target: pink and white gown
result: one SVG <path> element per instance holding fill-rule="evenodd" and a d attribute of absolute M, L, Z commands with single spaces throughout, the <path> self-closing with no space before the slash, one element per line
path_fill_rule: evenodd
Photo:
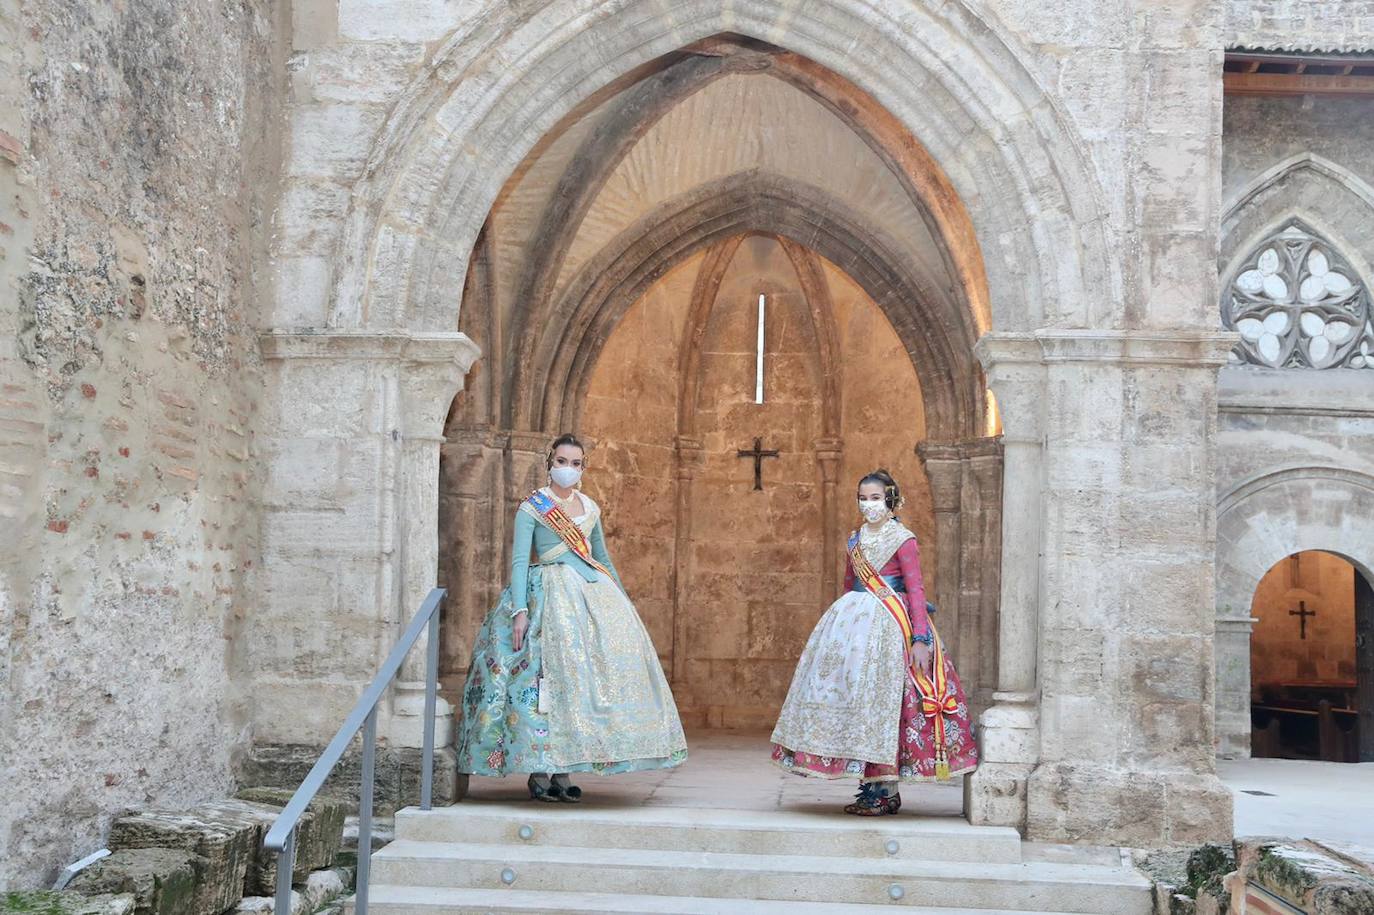
<path fill-rule="evenodd" d="M 866 781 L 930 781 L 936 779 L 935 721 L 909 672 L 902 628 L 882 602 L 858 582 L 851 562 L 846 564 L 845 591 L 818 622 L 803 652 L 772 737 L 772 758 L 779 766 L 798 775 L 828 778 L 857 777 Z M 917 542 L 913 533 L 893 517 L 876 532 L 863 528 L 858 548 L 904 602 L 914 636 L 931 634 Z M 943 721 L 946 753 L 951 777 L 977 768 L 978 755 L 969 708 L 949 655 L 944 660 L 948 689 L 954 700 Z"/>

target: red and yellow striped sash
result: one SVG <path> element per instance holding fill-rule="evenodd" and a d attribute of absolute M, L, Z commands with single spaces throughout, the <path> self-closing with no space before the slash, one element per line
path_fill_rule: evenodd
<path fill-rule="evenodd" d="M 594 569 L 604 575 L 613 583 L 618 583 L 615 575 L 603 564 L 593 557 L 589 540 L 580 526 L 574 521 L 549 497 L 541 491 L 536 490 L 526 500 L 547 527 L 552 530 L 571 551 Z"/>
<path fill-rule="evenodd" d="M 957 698 L 949 686 L 942 642 L 932 620 L 929 622 L 933 652 L 933 677 L 915 663 L 912 648 L 914 635 L 905 603 L 875 569 L 861 549 L 859 533 L 855 531 L 848 544 L 850 561 L 855 574 L 869 593 L 880 601 L 897 623 L 902 633 L 908 672 L 919 692 L 921 713 L 932 721 L 934 735 L 935 773 L 937 778 L 948 779 L 950 772 L 948 758 L 945 719 L 956 714 L 958 706 Z"/>

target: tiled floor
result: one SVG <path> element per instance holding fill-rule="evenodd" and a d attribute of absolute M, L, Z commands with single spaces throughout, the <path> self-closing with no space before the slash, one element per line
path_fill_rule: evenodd
<path fill-rule="evenodd" d="M 767 733 L 706 732 L 688 735 L 689 759 L 681 766 L 671 769 L 603 777 L 585 774 L 574 779 L 584 790 L 584 805 L 606 807 L 631 806 L 701 807 L 749 810 L 835 810 L 852 800 L 857 787 L 857 779 L 826 781 L 787 774 L 770 761 Z M 962 777 L 943 784 L 902 785 L 903 812 L 956 817 L 962 814 Z M 469 795 L 471 801 L 511 801 L 527 797 L 524 776 L 500 779 L 472 777 Z"/>

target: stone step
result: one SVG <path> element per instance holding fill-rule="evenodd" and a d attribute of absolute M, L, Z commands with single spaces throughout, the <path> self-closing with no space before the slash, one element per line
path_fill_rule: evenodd
<path fill-rule="evenodd" d="M 976 827 L 959 818 L 899 816 L 864 820 L 836 812 L 750 811 L 702 808 L 664 808 L 572 809 L 564 805 L 483 805 L 469 803 L 426 811 L 411 807 L 396 813 L 395 838 L 422 841 L 525 845 L 543 845 L 758 854 L 791 854 L 1017 864 L 1021 860 L 1021 838 L 1014 828 Z M 529 827 L 530 839 L 520 837 L 523 827 Z"/>
<path fill-rule="evenodd" d="M 484 915 L 488 913 L 539 913 L 543 915 L 585 915 L 589 913 L 607 913 L 611 915 L 770 915 L 779 911 L 777 900 L 721 899 L 695 897 L 498 889 L 464 889 L 373 885 L 369 899 L 369 911 L 381 915 Z M 788 902 L 786 909 L 788 915 L 860 915 L 891 910 L 892 903 L 877 905 L 834 903 Z M 1026 915 L 1025 910 L 955 908 L 906 905 L 902 911 L 916 915 Z M 1072 915 L 1068 913 L 1037 913 L 1041 915 Z M 350 906 L 345 915 L 354 915 Z"/>
<path fill-rule="evenodd" d="M 373 855 L 372 877 L 375 884 L 501 890 L 503 870 L 514 870 L 514 886 L 520 890 L 592 892 L 611 887 L 628 894 L 837 903 L 889 904 L 892 887 L 901 887 L 903 905 L 939 904 L 956 907 L 1121 915 L 1149 915 L 1152 907 L 1151 886 L 1143 876 L 1129 869 L 1039 862 L 1014 864 L 952 862 L 807 855 L 744 854 L 646 849 L 433 842 L 399 839 Z"/>

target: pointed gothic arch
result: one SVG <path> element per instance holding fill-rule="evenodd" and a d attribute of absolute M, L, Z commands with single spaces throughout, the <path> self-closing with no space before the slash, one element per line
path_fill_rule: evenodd
<path fill-rule="evenodd" d="M 1103 232 L 1103 196 L 1063 114 L 995 30 L 962 4 L 945 4 L 937 12 L 916 8 L 898 22 L 858 0 L 798 8 L 775 0 L 748 0 L 725 7 L 708 0 L 689 0 L 667 18 L 645 0 L 617 0 L 582 9 L 567 0 L 533 8 L 494 8 L 448 42 L 397 105 L 353 194 L 333 288 L 330 325 L 336 329 L 405 327 L 436 331 L 453 329 L 473 242 L 502 186 L 554 126 L 598 93 L 634 78 L 653 61 L 714 35 L 732 33 L 769 41 L 837 74 L 903 128 L 897 144 L 935 164 L 961 156 L 961 170 L 927 172 L 940 178 L 923 200 L 959 263 L 958 275 L 991 292 L 995 323 L 1006 329 L 1031 329 L 1046 324 L 1084 325 L 1112 304 L 1083 290 L 1121 288 Z M 993 258 L 971 241 L 978 237 L 1003 239 Z M 960 202 L 978 201 L 968 213 Z"/>
<path fill-rule="evenodd" d="M 839 203 L 815 188 L 753 172 L 712 183 L 649 214 L 586 264 L 556 303 L 534 317 L 529 326 L 532 356 L 524 361 L 513 394 L 516 427 L 549 430 L 574 422 L 601 347 L 626 310 L 656 279 L 699 250 L 729 236 L 751 232 L 777 235 L 816 251 L 847 272 L 880 305 L 906 346 L 921 379 L 933 441 L 951 441 L 978 436 L 984 423 L 985 389 L 972 349 L 977 331 L 970 321 L 942 313 L 932 296 L 892 253 L 893 246 Z"/>

